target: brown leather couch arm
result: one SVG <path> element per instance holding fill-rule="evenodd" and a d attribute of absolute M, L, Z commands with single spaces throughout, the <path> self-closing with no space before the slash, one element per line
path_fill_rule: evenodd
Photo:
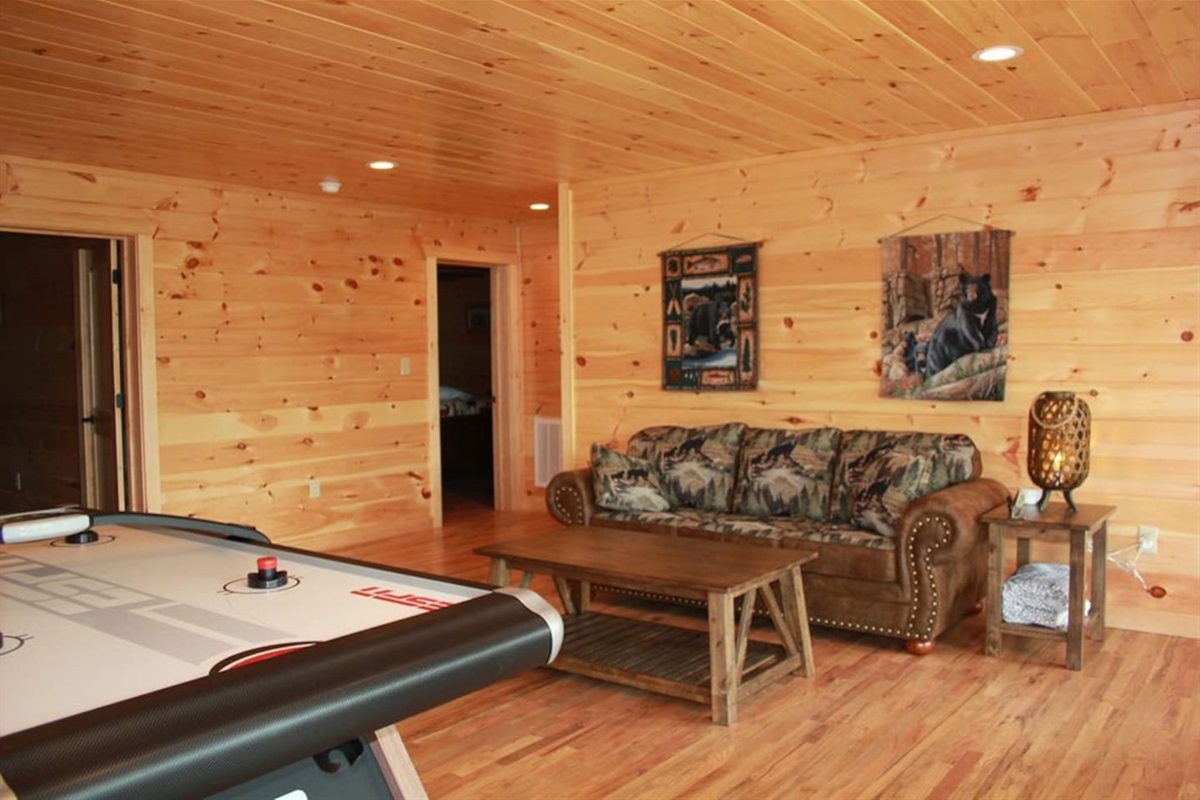
<path fill-rule="evenodd" d="M 590 524 L 595 508 L 594 489 L 590 467 L 561 472 L 554 477 L 546 488 L 545 499 L 550 514 L 561 523 L 568 526 Z"/>
<path fill-rule="evenodd" d="M 1009 499 L 1008 489 L 996 479 L 977 478 L 936 491 L 915 500 L 906 508 L 898 528 L 897 553 L 901 576 L 911 575 L 914 563 L 919 563 L 928 557 L 933 564 L 960 561 L 968 558 L 982 546 L 986 550 L 986 533 L 979 524 L 979 516 Z"/>

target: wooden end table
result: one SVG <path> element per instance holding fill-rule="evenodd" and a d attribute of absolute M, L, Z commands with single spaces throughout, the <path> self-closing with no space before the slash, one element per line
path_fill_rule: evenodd
<path fill-rule="evenodd" d="M 597 527 L 573 527 L 551 534 L 478 548 L 474 552 L 491 558 L 490 582 L 498 586 L 508 586 L 512 568 L 525 571 L 520 585 L 528 588 L 533 572 L 552 575 L 564 607 L 564 643 L 559 657 L 548 666 L 565 671 L 711 705 L 713 721 L 727 726 L 736 722 L 739 702 L 789 674 L 815 674 L 800 565 L 817 558 L 816 552 L 745 545 Z M 660 623 L 594 612 L 590 609 L 590 586 L 595 583 L 707 601 L 708 633 Z M 750 638 L 752 615 L 758 598 L 762 598 L 782 645 Z M 568 581 L 579 582 L 579 602 L 572 597 Z"/>
<path fill-rule="evenodd" d="M 1094 641 L 1102 642 L 1104 633 L 1107 520 L 1116 509 L 1111 506 L 1079 504 L 1073 513 L 1066 504 L 1049 503 L 1043 511 L 1034 506 L 1017 507 L 1018 517 L 1011 517 L 1007 505 L 998 506 L 982 516 L 980 520 L 988 525 L 988 548 L 989 560 L 985 654 L 991 656 L 999 655 L 1002 634 L 1066 640 L 1066 669 L 1081 670 L 1083 661 L 1083 642 L 1085 630 Z M 1068 625 L 1066 631 L 1045 627 L 1004 622 L 1002 618 L 1002 595 L 1004 580 L 1004 540 L 1005 536 L 1017 539 L 1017 568 L 1029 563 L 1031 540 L 1069 543 L 1069 588 Z M 1085 615 L 1086 549 L 1089 539 L 1093 546 L 1091 569 L 1091 610 Z"/>

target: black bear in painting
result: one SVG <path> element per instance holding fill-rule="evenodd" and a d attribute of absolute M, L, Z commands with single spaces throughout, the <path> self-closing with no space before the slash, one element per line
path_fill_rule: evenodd
<path fill-rule="evenodd" d="M 917 373 L 924 360 L 924 355 L 922 351 L 920 360 L 918 357 L 918 343 L 916 335 L 911 331 L 905 331 L 903 338 L 904 343 L 903 356 L 904 365 L 910 373 Z"/>
<path fill-rule="evenodd" d="M 993 348 L 997 344 L 998 326 L 996 318 L 997 300 L 992 290 L 990 276 L 975 277 L 963 272 L 961 276 L 960 300 L 956 308 L 940 322 L 927 345 L 921 374 L 926 377 L 939 373 L 964 355 Z"/>
<path fill-rule="evenodd" d="M 734 345 L 732 308 L 727 301 L 707 301 L 698 304 L 692 309 L 688 329 L 688 345 L 694 345 L 698 337 L 705 337 L 707 344 L 714 349 L 723 349 Z"/>

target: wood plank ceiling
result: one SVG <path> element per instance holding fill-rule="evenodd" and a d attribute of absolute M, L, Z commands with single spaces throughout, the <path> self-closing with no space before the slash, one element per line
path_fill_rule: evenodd
<path fill-rule="evenodd" d="M 313 193 L 324 178 L 337 178 L 348 198 L 515 219 L 530 201 L 554 199 L 556 183 L 1119 109 L 1200 99 L 1200 0 L 108 0 L 0 0 L 0 153 Z M 976 62 L 971 52 L 994 43 L 1019 45 L 1025 56 L 1002 65 Z M 390 173 L 370 172 L 365 164 L 379 158 L 397 163 Z"/>

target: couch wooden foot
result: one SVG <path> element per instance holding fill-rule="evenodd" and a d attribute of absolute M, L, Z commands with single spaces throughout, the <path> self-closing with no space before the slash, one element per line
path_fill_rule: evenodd
<path fill-rule="evenodd" d="M 932 640 L 927 641 L 905 640 L 905 649 L 910 653 L 914 655 L 923 656 L 932 653 L 935 647 L 935 642 Z"/>

